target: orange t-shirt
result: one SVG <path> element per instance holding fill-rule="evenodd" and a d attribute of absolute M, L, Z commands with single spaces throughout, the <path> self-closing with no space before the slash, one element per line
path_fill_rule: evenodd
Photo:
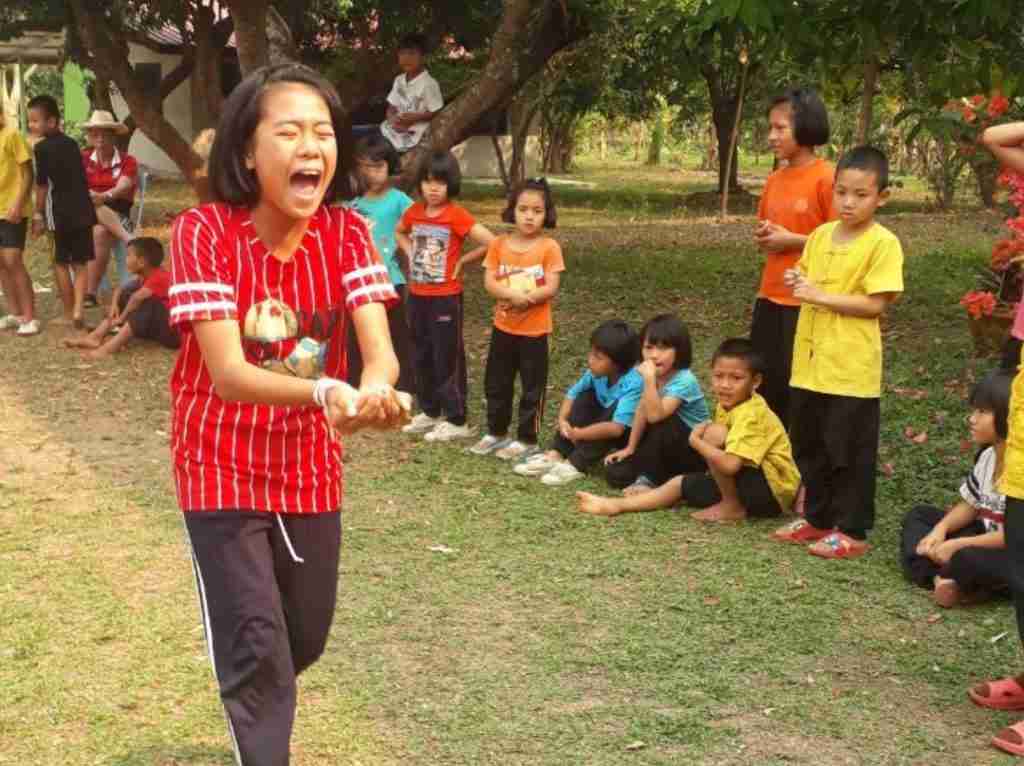
<path fill-rule="evenodd" d="M 460 294 L 463 289 L 462 278 L 452 279 L 455 264 L 461 256 L 463 241 L 475 224 L 475 219 L 467 210 L 456 204 L 449 203 L 436 218 L 428 216 L 423 202 L 416 202 L 407 209 L 397 226 L 397 230 L 409 235 L 414 248 L 410 258 L 409 289 L 411 294 L 423 296 L 443 296 Z"/>
<path fill-rule="evenodd" d="M 516 252 L 509 247 L 509 236 L 499 236 L 490 244 L 484 262 L 484 268 L 495 273 L 495 278 L 503 285 L 526 293 L 545 285 L 549 275 L 566 270 L 561 249 L 556 241 L 548 237 L 540 237 L 524 252 Z M 552 332 L 552 313 L 550 300 L 534 306 L 524 311 L 509 310 L 499 301 L 495 308 L 494 324 L 499 330 L 516 335 L 538 337 Z"/>
<path fill-rule="evenodd" d="M 834 172 L 831 164 L 819 158 L 807 165 L 794 168 L 783 168 L 769 175 L 759 203 L 758 218 L 779 224 L 795 234 L 808 235 L 821 225 L 835 218 L 832 207 Z M 802 253 L 800 249 L 767 254 L 757 297 L 784 305 L 797 306 L 801 303 L 792 297 L 792 289 L 785 285 L 783 277 L 785 271 L 794 267 Z"/>

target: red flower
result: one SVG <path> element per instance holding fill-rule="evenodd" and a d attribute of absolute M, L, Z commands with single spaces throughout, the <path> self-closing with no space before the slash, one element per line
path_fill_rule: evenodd
<path fill-rule="evenodd" d="M 975 319 L 979 319 L 983 316 L 990 316 L 993 312 L 997 302 L 995 297 L 991 292 L 985 291 L 971 291 L 964 295 L 960 300 L 960 304 L 966 308 L 970 316 Z"/>
<path fill-rule="evenodd" d="M 983 95 L 977 94 L 971 98 L 970 102 L 972 106 L 977 107 L 984 103 L 986 99 Z"/>
<path fill-rule="evenodd" d="M 987 112 L 990 117 L 994 118 L 999 116 L 1006 112 L 1009 107 L 1009 100 L 997 90 L 992 96 L 989 102 Z"/>

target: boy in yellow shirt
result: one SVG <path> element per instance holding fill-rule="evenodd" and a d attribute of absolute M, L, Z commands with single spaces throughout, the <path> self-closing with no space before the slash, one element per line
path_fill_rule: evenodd
<path fill-rule="evenodd" d="M 785 276 L 801 306 L 794 343 L 790 409 L 790 438 L 806 490 L 805 517 L 777 531 L 773 537 L 781 541 L 810 545 L 809 553 L 826 558 L 856 558 L 870 549 L 865 539 L 875 520 L 874 496 L 879 429 L 882 364 L 880 317 L 903 290 L 903 252 L 896 236 L 875 221 L 875 211 L 888 200 L 888 160 L 882 152 L 872 147 L 859 147 L 844 155 L 837 165 L 833 204 L 840 220 L 822 225 L 811 234 L 798 265 Z"/>
<path fill-rule="evenodd" d="M 702 509 L 691 514 L 696 520 L 715 522 L 741 521 L 749 517 L 775 517 L 791 508 L 800 483 L 800 476 L 792 456 L 790 441 L 780 420 L 757 390 L 763 381 L 765 362 L 760 352 L 745 337 L 723 341 L 712 357 L 712 386 L 718 401 L 713 422 L 701 423 L 691 430 L 690 445 L 706 460 L 708 472 L 674 477 L 657 488 L 620 498 L 607 498 L 577 491 L 578 509 L 585 513 L 608 516 L 629 512 L 651 511 L 670 507 L 681 500 L 686 505 Z"/>

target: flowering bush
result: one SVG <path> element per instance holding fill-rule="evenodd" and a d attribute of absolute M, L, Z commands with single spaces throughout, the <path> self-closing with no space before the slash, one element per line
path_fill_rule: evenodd
<path fill-rule="evenodd" d="M 961 298 L 960 304 L 965 307 L 969 315 L 975 319 L 992 315 L 999 305 L 1009 313 L 1016 309 L 1016 305 L 1021 300 L 1024 275 L 1020 266 L 1024 260 L 1024 174 L 1004 170 L 999 177 L 999 183 L 1009 189 L 1009 200 L 1015 209 L 1015 215 L 1006 221 L 1008 235 L 994 243 L 985 281 L 992 289 L 970 291 Z"/>

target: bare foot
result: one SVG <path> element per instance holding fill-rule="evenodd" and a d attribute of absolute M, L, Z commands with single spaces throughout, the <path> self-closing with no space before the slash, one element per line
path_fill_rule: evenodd
<path fill-rule="evenodd" d="M 747 515 L 745 510 L 737 504 L 732 504 L 722 502 L 703 510 L 691 513 L 691 517 L 696 520 L 704 522 L 714 522 L 718 523 L 723 522 L 742 521 L 746 519 Z"/>
<path fill-rule="evenodd" d="M 83 352 L 82 356 L 89 361 L 100 361 L 110 356 L 110 352 L 104 351 L 101 347 L 96 349 Z"/>
<path fill-rule="evenodd" d="M 576 494 L 579 512 L 602 516 L 611 516 L 618 515 L 620 511 L 615 501 L 609 498 L 605 498 L 579 490 Z"/>
<path fill-rule="evenodd" d="M 100 342 L 88 335 L 85 336 L 67 337 L 62 340 L 63 345 L 68 348 L 92 349 L 93 350 L 100 347 Z"/>
<path fill-rule="evenodd" d="M 799 488 L 794 502 L 793 509 L 795 514 L 801 517 L 805 516 L 806 490 L 806 486 L 802 483 Z"/>

